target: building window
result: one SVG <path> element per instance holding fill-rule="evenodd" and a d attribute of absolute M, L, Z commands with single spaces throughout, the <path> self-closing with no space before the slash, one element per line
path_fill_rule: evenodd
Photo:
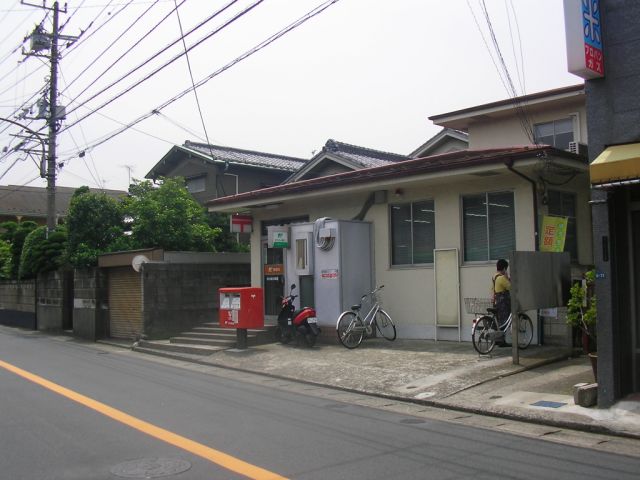
<path fill-rule="evenodd" d="M 206 175 L 201 176 L 193 177 L 186 179 L 186 187 L 189 192 L 192 193 L 204 192 L 206 187 L 205 184 Z"/>
<path fill-rule="evenodd" d="M 573 122 L 573 118 L 564 118 L 566 119 L 557 120 L 550 122 L 542 123 L 534 125 L 535 140 L 536 144 L 543 144 L 552 146 L 566 151 L 569 147 L 569 143 L 574 141 Z"/>
<path fill-rule="evenodd" d="M 508 257 L 511 251 L 515 250 L 515 230 L 514 197 L 513 192 L 497 192 L 462 197 L 464 257 L 464 261 L 482 261 L 495 260 Z"/>
<path fill-rule="evenodd" d="M 551 190 L 547 192 L 547 203 L 549 215 L 568 217 L 568 221 L 564 251 L 570 253 L 571 261 L 577 261 L 578 257 L 577 240 L 576 211 L 576 195 L 568 192 L 553 191 Z"/>
<path fill-rule="evenodd" d="M 391 240 L 391 265 L 409 265 L 433 263 L 433 251 L 435 247 L 435 226 L 434 203 L 433 199 L 425 201 L 400 204 L 390 206 Z"/>

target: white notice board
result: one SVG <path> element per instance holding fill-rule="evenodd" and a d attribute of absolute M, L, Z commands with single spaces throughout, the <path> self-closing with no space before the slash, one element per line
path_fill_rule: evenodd
<path fill-rule="evenodd" d="M 459 341 L 461 340 L 460 323 L 459 268 L 459 262 L 458 249 L 438 249 L 434 250 L 435 307 L 436 339 L 439 337 L 437 332 L 439 327 L 459 328 Z"/>

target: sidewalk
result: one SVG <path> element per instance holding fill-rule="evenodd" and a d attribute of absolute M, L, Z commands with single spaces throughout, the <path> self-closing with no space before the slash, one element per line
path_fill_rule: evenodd
<path fill-rule="evenodd" d="M 561 427 L 631 437 L 640 439 L 640 395 L 620 402 L 610 409 L 586 408 L 575 405 L 573 398 L 573 385 L 580 383 L 593 383 L 593 373 L 587 356 L 569 358 L 565 347 L 533 346 L 520 352 L 520 366 L 512 363 L 511 348 L 496 348 L 490 357 L 480 357 L 469 342 L 464 343 L 426 340 L 397 340 L 391 343 L 381 339 L 368 339 L 357 349 L 349 350 L 338 344 L 319 344 L 311 349 L 288 345 L 272 344 L 251 347 L 245 350 L 222 350 L 207 357 L 167 352 L 166 357 L 261 374 L 428 405 Z"/>

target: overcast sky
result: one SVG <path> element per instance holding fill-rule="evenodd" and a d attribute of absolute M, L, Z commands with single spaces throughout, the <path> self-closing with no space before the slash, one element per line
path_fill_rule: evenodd
<path fill-rule="evenodd" d="M 325 2 L 321 0 L 265 0 L 214 35 L 210 34 L 257 1 L 201 0 L 139 0 L 67 0 L 67 11 L 59 15 L 64 35 L 75 36 L 85 32 L 73 46 L 62 45 L 59 80 L 60 103 L 69 113 L 60 130 L 58 185 L 126 189 L 130 178 L 142 178 L 173 145 L 208 139 L 214 144 L 308 158 L 329 139 L 406 155 L 439 131 L 426 117 L 510 97 L 497 68 L 498 60 L 480 0 L 341 0 L 261 50 L 219 74 L 197 89 L 206 135 L 193 91 L 126 131 L 111 137 L 121 126 L 136 121 L 189 89 L 192 82 L 184 55 L 165 68 L 160 68 L 185 50 L 182 41 L 169 45 L 180 37 L 180 22 L 185 33 L 230 2 L 232 6 L 185 38 L 187 48 L 212 35 L 188 52 L 194 81 L 198 83 Z M 518 95 L 581 83 L 581 79 L 567 73 L 562 4 L 561 0 L 484 0 L 495 35 Z M 31 106 L 47 87 L 48 59 L 23 56 L 21 46 L 29 51 L 30 43 L 22 41 L 43 18 L 45 30 L 51 31 L 51 12 L 12 0 L 2 0 L 0 8 L 0 117 L 12 119 L 36 131 L 44 126 L 44 120 L 15 119 L 20 107 Z M 0 145 L 9 152 L 0 154 L 0 185 L 47 185 L 38 175 L 38 154 L 11 153 L 21 128 L 1 121 Z M 176 1 L 182 7 L 172 13 Z M 168 14 L 168 19 L 152 30 Z"/>

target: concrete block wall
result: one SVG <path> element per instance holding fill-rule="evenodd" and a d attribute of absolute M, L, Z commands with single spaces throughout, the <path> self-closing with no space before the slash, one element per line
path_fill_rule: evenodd
<path fill-rule="evenodd" d="M 35 301 L 36 284 L 35 280 L 19 281 L 4 281 L 0 282 L 0 324 L 34 329 L 36 328 Z"/>
<path fill-rule="evenodd" d="M 51 331 L 63 330 L 65 318 L 64 306 L 64 289 L 65 275 L 63 271 L 54 271 L 39 274 L 37 281 L 38 288 L 37 293 L 36 313 L 38 321 L 38 330 Z"/>
<path fill-rule="evenodd" d="M 105 270 L 97 268 L 74 269 L 73 298 L 73 331 L 75 336 L 93 341 L 107 336 L 108 312 L 108 297 L 107 284 L 108 278 Z"/>
<path fill-rule="evenodd" d="M 159 339 L 171 337 L 203 323 L 218 321 L 218 289 L 222 287 L 239 286 L 250 286 L 250 263 L 239 264 L 235 263 L 200 264 L 150 263 L 143 264 L 143 312 L 144 334 L 148 339 Z"/>

